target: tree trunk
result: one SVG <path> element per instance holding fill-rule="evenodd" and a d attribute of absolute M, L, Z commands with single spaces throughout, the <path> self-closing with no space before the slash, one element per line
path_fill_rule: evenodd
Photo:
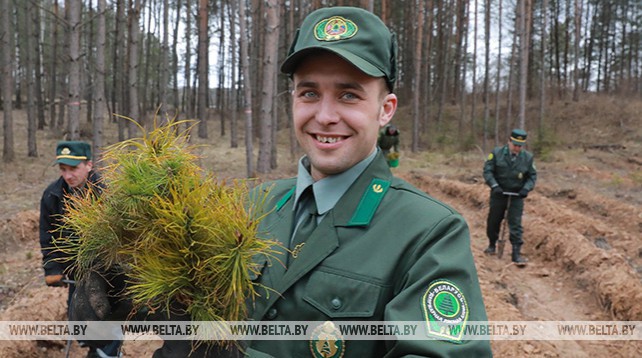
<path fill-rule="evenodd" d="M 491 0 L 485 0 L 485 31 L 484 29 L 485 36 L 485 45 L 484 68 L 483 100 L 484 104 L 483 128 L 482 149 L 484 153 L 487 151 L 488 133 L 488 126 L 490 115 L 489 111 L 490 101 L 490 90 L 489 86 L 490 78 L 490 41 L 491 33 L 490 28 L 491 18 L 491 13 L 490 9 L 491 5 Z"/>
<path fill-rule="evenodd" d="M 245 1 L 239 1 L 239 8 L 240 39 L 241 57 L 241 67 L 243 76 L 244 105 L 245 123 L 245 134 L 246 156 L 247 177 L 250 178 L 255 176 L 253 164 L 253 136 L 252 113 L 252 84 L 250 76 L 249 52 L 248 45 L 249 40 L 247 36 L 248 33 L 246 27 L 246 12 Z"/>
<path fill-rule="evenodd" d="M 69 11 L 69 71 L 68 114 L 68 137 L 71 141 L 80 139 L 80 129 L 79 124 L 81 100 L 80 95 L 81 91 L 80 84 L 80 73 L 81 69 L 80 58 L 80 38 L 81 22 L 82 2 L 76 1 L 68 1 Z"/>
<path fill-rule="evenodd" d="M 529 32 L 530 26 L 528 21 L 530 12 L 531 0 L 524 0 L 520 2 L 520 15 L 521 19 L 520 24 L 520 68 L 519 91 L 519 109 L 518 126 L 525 129 L 526 105 L 527 94 L 528 76 L 529 42 L 530 37 Z"/>
<path fill-rule="evenodd" d="M 192 105 L 193 102 L 191 92 L 191 86 L 192 82 L 191 73 L 191 48 L 192 50 L 191 41 L 192 27 L 191 4 L 191 0 L 186 0 L 186 14 L 187 12 L 186 21 L 185 40 L 186 48 L 184 68 L 185 78 L 185 83 L 183 91 L 182 101 L 183 111 L 186 112 L 188 118 L 194 118 L 195 116 L 194 108 Z"/>
<path fill-rule="evenodd" d="M 171 55 L 172 53 L 172 70 L 171 72 L 173 77 L 172 98 L 172 105 L 174 113 L 173 117 L 177 119 L 180 111 L 179 102 L 178 77 L 178 30 L 180 25 L 181 13 L 181 8 L 182 4 L 181 0 L 176 0 L 176 7 L 175 11 L 176 15 L 175 20 L 173 34 L 173 41 Z"/>
<path fill-rule="evenodd" d="M 198 76 L 199 80 L 198 87 L 198 112 L 197 116 L 199 121 L 198 130 L 198 136 L 201 138 L 208 138 L 207 122 L 208 92 L 209 94 L 208 75 L 209 64 L 208 57 L 209 52 L 208 19 L 208 0 L 199 0 L 198 19 L 198 34 L 199 39 L 198 52 Z"/>
<path fill-rule="evenodd" d="M 81 94 L 81 98 L 86 104 L 86 123 L 92 123 L 93 119 L 93 106 L 95 85 L 94 75 L 95 71 L 81 71 L 81 83 L 83 83 L 82 88 L 87 89 Z M 94 26 L 85 26 L 86 31 L 84 35 L 88 39 L 82 42 L 85 44 L 82 57 L 86 59 L 83 68 L 94 68 L 95 64 L 91 63 L 92 59 L 95 60 L 92 56 L 95 45 L 95 39 Z M 93 19 L 96 16 L 93 10 L 91 2 L 88 2 L 86 11 L 89 19 Z"/>
<path fill-rule="evenodd" d="M 113 47 L 112 60 L 112 71 L 114 78 L 111 89 L 112 113 L 118 113 L 122 115 L 126 115 L 125 111 L 128 101 L 126 96 L 125 83 L 125 67 L 128 63 L 125 58 L 126 53 L 125 31 L 121 31 L 124 26 L 125 6 L 124 0 L 117 0 L 116 10 L 115 29 L 114 37 L 116 42 Z M 125 140 L 125 131 L 128 125 L 122 118 L 117 119 L 118 129 L 118 140 L 121 141 Z"/>
<path fill-rule="evenodd" d="M 0 20 L 1 32 L 0 36 L 1 46 L 0 68 L 2 74 L 0 81 L 2 84 L 3 106 L 3 131 L 4 135 L 3 150 L 3 162 L 8 163 L 13 162 L 15 157 L 13 123 L 13 106 L 12 102 L 13 94 L 13 62 L 15 57 L 12 55 L 14 52 L 13 35 L 13 22 L 12 15 L 14 12 L 12 8 L 13 4 L 13 0 L 0 0 Z"/>
<path fill-rule="evenodd" d="M 414 77 L 412 81 L 412 90 L 413 94 L 412 105 L 412 124 L 413 122 L 412 144 L 411 148 L 412 152 L 416 152 L 419 150 L 420 114 L 419 108 L 421 101 L 420 97 L 421 93 L 420 89 L 422 81 L 421 73 L 422 55 L 422 47 L 423 43 L 422 38 L 423 34 L 424 8 L 424 0 L 417 0 L 414 5 L 418 7 L 417 8 L 415 23 L 416 24 L 415 31 L 416 44 L 414 50 Z"/>
<path fill-rule="evenodd" d="M 43 97 L 42 82 L 43 73 L 42 70 L 42 43 L 40 33 L 41 35 L 41 24 L 40 7 L 35 7 L 32 12 L 32 16 L 31 18 L 34 25 L 33 33 L 32 34 L 34 42 L 34 66 L 35 64 L 34 77 L 35 91 L 37 110 L 36 109 L 37 117 L 37 129 L 43 130 L 46 125 L 45 114 L 45 105 Z"/>
<path fill-rule="evenodd" d="M 34 5 L 30 2 L 23 2 L 23 19 L 25 26 L 24 47 L 20 48 L 25 60 L 25 80 L 27 87 L 27 141 L 28 157 L 37 157 L 37 148 L 36 137 L 37 123 L 35 102 L 34 63 L 34 47 L 32 34 L 34 30 L 31 15 L 34 10 Z"/>
<path fill-rule="evenodd" d="M 265 31 L 265 40 L 263 44 L 263 91 L 261 91 L 260 132 L 259 152 L 257 166 L 258 173 L 266 173 L 270 171 L 274 159 L 272 155 L 274 142 L 272 134 L 273 126 L 274 97 L 276 93 L 276 82 L 278 51 L 279 25 L 277 0 L 265 0 L 265 7 L 266 22 Z"/>
<path fill-rule="evenodd" d="M 474 16 L 473 43 L 472 68 L 472 82 L 471 101 L 470 134 L 470 138 L 475 138 L 476 132 L 476 128 L 475 123 L 477 114 L 476 113 L 476 107 L 477 75 L 477 47 L 478 27 L 477 23 L 478 11 L 478 0 L 474 0 L 474 10 L 475 14 Z"/>
<path fill-rule="evenodd" d="M 138 78 L 138 69 L 139 63 L 138 59 L 139 43 L 139 26 L 141 5 L 140 0 L 133 0 L 130 4 L 129 14 L 128 18 L 129 22 L 129 45 L 128 54 L 129 58 L 128 65 L 128 79 L 129 101 L 129 112 L 128 116 L 134 120 L 128 123 L 128 132 L 129 138 L 135 138 L 138 134 L 138 128 L 133 121 L 141 123 L 139 107 Z"/>
<path fill-rule="evenodd" d="M 546 71 L 545 60 L 547 32 L 548 0 L 543 0 L 542 7 L 542 28 L 540 60 L 540 107 L 538 123 L 538 141 L 543 142 L 543 126 L 546 102 Z"/>
<path fill-rule="evenodd" d="M 501 85 L 501 80 L 502 64 L 501 60 L 502 48 L 502 24 L 503 18 L 502 14 L 503 6 L 502 0 L 498 0 L 498 42 L 497 65 L 496 83 L 495 106 L 495 117 L 494 140 L 494 146 L 498 146 L 499 134 L 500 112 L 500 102 L 499 104 Z"/>
<path fill-rule="evenodd" d="M 230 128 L 230 145 L 233 149 L 238 147 L 238 122 L 237 115 L 239 109 L 237 105 L 237 92 L 238 88 L 237 85 L 238 81 L 237 76 L 237 42 L 235 14 L 236 14 L 236 1 L 230 1 L 228 9 L 228 17 L 231 21 L 229 35 L 231 59 L 230 74 L 231 81 L 230 96 L 231 109 Z"/>
<path fill-rule="evenodd" d="M 513 31 L 513 39 L 511 47 L 511 51 L 508 74 L 509 72 L 507 91 L 507 116 L 505 124 L 504 136 L 510 133 L 510 127 L 513 122 L 512 114 L 513 108 L 513 103 L 514 79 L 516 68 L 515 63 L 517 59 L 518 33 L 520 18 L 516 6 L 515 11 L 516 14 L 514 22 L 515 23 L 514 27 L 515 31 Z"/>
<path fill-rule="evenodd" d="M 220 21 L 219 38 L 218 74 L 217 99 L 217 108 L 219 113 L 220 125 L 220 135 L 221 137 L 225 136 L 225 115 L 227 112 L 225 109 L 225 57 L 226 53 L 225 48 L 225 27 L 224 4 L 220 4 L 219 8 L 220 12 L 219 17 Z"/>
<path fill-rule="evenodd" d="M 461 72 L 463 77 L 460 83 L 461 88 L 459 92 L 460 96 L 460 110 L 458 122 L 458 130 L 457 134 L 458 138 L 464 138 L 464 126 L 466 115 L 467 102 L 466 101 L 467 96 L 466 85 L 466 79 L 468 68 L 468 62 L 466 58 L 461 62 L 463 63 Z M 465 28 L 463 36 L 464 40 L 463 48 L 466 49 L 468 48 L 469 38 L 468 34 L 469 32 L 468 21 L 469 15 L 469 11 L 466 11 L 465 14 L 466 21 L 462 22 L 464 24 Z M 464 141 L 459 141 L 459 147 L 461 151 L 466 150 Z"/>
<path fill-rule="evenodd" d="M 169 79 L 169 67 L 168 58 L 170 54 L 169 47 L 169 0 L 163 0 L 163 7 L 162 11 L 163 23 L 163 34 L 160 58 L 159 98 L 159 102 L 158 106 L 159 110 L 159 114 L 161 117 L 161 122 L 165 122 L 168 116 L 168 111 L 170 100 L 168 93 Z"/>
<path fill-rule="evenodd" d="M 580 80 L 580 75 L 579 62 L 580 52 L 581 30 L 582 2 L 582 0 L 575 0 L 574 13 L 574 39 L 573 44 L 574 60 L 574 74 L 573 78 L 574 82 L 573 94 L 572 98 L 575 102 L 579 101 L 581 87 Z"/>
<path fill-rule="evenodd" d="M 53 2 L 53 7 L 52 11 L 54 16 L 51 21 L 51 35 L 50 39 L 51 43 L 51 55 L 49 75 L 49 93 L 48 97 L 49 103 L 49 118 L 50 128 L 56 128 L 56 121 L 57 79 L 58 57 L 58 49 L 59 45 L 58 38 L 58 31 L 59 27 L 58 22 L 58 14 L 59 10 L 58 6 L 58 2 Z"/>
<path fill-rule="evenodd" d="M 105 16 L 106 4 L 106 0 L 98 0 L 97 9 L 98 13 L 97 22 L 98 20 L 97 32 L 96 55 L 95 95 L 94 98 L 96 102 L 95 106 L 93 122 L 93 158 L 96 165 L 100 163 L 101 153 L 103 145 L 103 125 L 107 116 L 105 92 L 105 59 L 106 37 L 106 21 Z"/>

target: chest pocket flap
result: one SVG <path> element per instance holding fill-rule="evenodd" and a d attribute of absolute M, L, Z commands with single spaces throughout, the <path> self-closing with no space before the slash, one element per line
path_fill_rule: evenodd
<path fill-rule="evenodd" d="M 383 291 L 383 287 L 377 283 L 358 278 L 347 277 L 347 276 L 325 271 L 315 271 L 311 276 L 306 286 L 305 295 L 302 299 L 331 318 L 352 317 L 370 317 L 374 315 Z"/>

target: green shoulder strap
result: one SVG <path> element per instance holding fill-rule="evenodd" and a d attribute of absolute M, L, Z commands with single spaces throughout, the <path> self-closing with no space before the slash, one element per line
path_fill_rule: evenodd
<path fill-rule="evenodd" d="M 391 182 L 378 178 L 374 178 L 366 189 L 354 214 L 346 226 L 365 226 L 369 224 L 377 209 L 390 186 Z"/>

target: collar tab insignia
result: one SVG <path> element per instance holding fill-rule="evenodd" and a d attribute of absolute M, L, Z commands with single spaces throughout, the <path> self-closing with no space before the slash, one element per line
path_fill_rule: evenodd
<path fill-rule="evenodd" d="M 365 226 L 369 224 L 391 184 L 390 182 L 379 178 L 374 178 L 366 189 L 356 209 L 354 214 L 346 226 Z"/>

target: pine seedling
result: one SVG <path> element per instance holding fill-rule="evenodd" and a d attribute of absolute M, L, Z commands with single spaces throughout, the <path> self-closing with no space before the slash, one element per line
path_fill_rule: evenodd
<path fill-rule="evenodd" d="M 70 253 L 75 263 L 76 276 L 82 278 L 92 271 L 105 272 L 118 266 L 129 278 L 125 292 L 132 300 L 137 309 L 146 308 L 152 311 L 164 310 L 169 313 L 177 302 L 196 321 L 240 321 L 246 318 L 248 300 L 257 297 L 257 288 L 251 279 L 262 269 L 257 263 L 261 256 L 272 257 L 280 245 L 259 233 L 259 224 L 265 215 L 264 206 L 268 192 L 251 191 L 248 182 L 240 180 L 226 183 L 203 171 L 196 163 L 198 159 L 188 141 L 188 131 L 181 132 L 177 130 L 183 121 L 159 126 L 137 138 L 115 144 L 105 149 L 103 178 L 106 185 L 100 196 L 91 189 L 85 196 L 69 198 L 70 205 L 61 230 L 70 230 L 77 233 L 78 239 L 58 242 L 58 249 Z"/>

